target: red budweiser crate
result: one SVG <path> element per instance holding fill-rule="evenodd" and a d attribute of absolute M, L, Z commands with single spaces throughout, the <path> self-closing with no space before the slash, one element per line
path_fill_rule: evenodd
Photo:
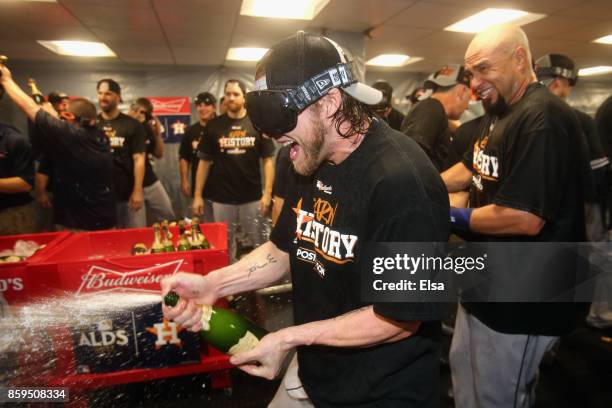
<path fill-rule="evenodd" d="M 226 356 L 209 348 L 199 349 L 199 342 L 173 323 L 162 319 L 160 305 L 156 303 L 139 310 L 125 307 L 116 317 L 102 314 L 91 324 L 71 324 L 53 331 L 57 367 L 54 374 L 45 380 L 45 384 L 69 386 L 72 391 L 197 372 L 225 370 L 231 367 Z M 117 230 L 78 233 L 65 240 L 39 262 L 28 267 L 28 273 L 49 296 L 62 296 L 89 301 L 88 296 L 111 294 L 130 298 L 143 293 L 159 295 L 161 279 L 181 271 L 205 274 L 228 264 L 227 231 L 225 223 L 201 224 L 201 229 L 211 245 L 211 249 L 133 256 L 130 251 L 135 243 L 142 242 L 149 246 L 153 239 L 153 228 Z M 219 386 L 227 386 L 229 378 L 226 371 L 214 376 Z M 178 242 L 178 228 L 171 227 L 174 244 Z"/>
<path fill-rule="evenodd" d="M 153 228 L 147 228 L 86 232 L 74 234 L 45 255 L 28 269 L 30 277 L 40 289 L 36 293 L 51 294 L 58 292 L 73 292 L 78 295 L 113 287 L 117 291 L 133 288 L 159 293 L 159 283 L 164 275 L 173 274 L 179 271 L 190 271 L 201 274 L 205 274 L 228 264 L 227 235 L 226 225 L 221 223 L 200 224 L 202 232 L 210 243 L 211 249 L 151 254 L 135 256 L 131 254 L 132 246 L 139 241 L 149 246 L 153 240 Z M 178 227 L 170 227 L 175 247 L 178 242 Z"/>
<path fill-rule="evenodd" d="M 20 303 L 25 302 L 35 295 L 37 290 L 34 286 L 27 273 L 27 266 L 37 262 L 50 252 L 70 235 L 70 232 L 56 232 L 52 233 L 30 234 L 7 236 L 0 236 L 0 250 L 13 249 L 15 244 L 18 240 L 33 241 L 40 245 L 45 245 L 45 247 L 40 249 L 30 257 L 21 262 L 0 263 L 0 291 L 3 295 L 9 304 Z"/>

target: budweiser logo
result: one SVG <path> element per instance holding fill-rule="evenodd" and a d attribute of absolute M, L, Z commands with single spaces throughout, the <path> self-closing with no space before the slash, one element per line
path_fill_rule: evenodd
<path fill-rule="evenodd" d="M 76 291 L 75 296 L 78 297 L 107 292 L 134 292 L 159 294 L 161 281 L 164 277 L 173 275 L 178 272 L 184 260 L 177 260 L 171 262 L 128 272 L 117 271 L 97 266 L 91 267 L 87 273 L 82 276 L 82 281 L 78 290 Z"/>
<path fill-rule="evenodd" d="M 154 109 L 154 114 L 158 115 L 163 114 L 174 114 L 189 113 L 189 101 L 187 97 L 177 97 L 175 98 L 149 98 L 153 105 Z"/>

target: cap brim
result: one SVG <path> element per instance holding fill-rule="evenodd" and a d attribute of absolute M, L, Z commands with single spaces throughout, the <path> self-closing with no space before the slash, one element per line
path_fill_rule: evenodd
<path fill-rule="evenodd" d="M 381 102 L 383 98 L 383 93 L 379 90 L 359 82 L 342 89 L 347 93 L 359 101 L 364 103 L 368 105 L 375 105 Z"/>

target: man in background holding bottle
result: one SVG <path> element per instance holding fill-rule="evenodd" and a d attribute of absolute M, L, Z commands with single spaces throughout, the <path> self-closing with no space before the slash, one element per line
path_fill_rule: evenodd
<path fill-rule="evenodd" d="M 283 361 L 292 350 L 298 351 L 270 407 L 343 406 L 375 406 L 434 407 L 439 405 L 439 312 L 436 305 L 428 303 L 369 303 L 361 301 L 361 273 L 360 254 L 366 242 L 445 242 L 448 238 L 448 197 L 440 176 L 417 144 L 375 117 L 372 106 L 380 102 L 383 93 L 356 81 L 342 48 L 329 39 L 300 31 L 272 47 L 259 63 L 256 75 L 257 90 L 247 94 L 249 115 L 255 127 L 267 135 L 290 145 L 289 158 L 300 177 L 286 194 L 283 208 L 269 241 L 234 264 L 204 276 L 180 273 L 162 281 L 163 294 L 175 290 L 182 298 L 176 308 L 163 308 L 166 317 L 191 330 L 202 328 L 202 310 L 197 304 L 211 304 L 220 297 L 265 287 L 280 280 L 290 269 L 293 285 L 294 325 L 266 335 L 253 350 L 234 355 L 230 361 L 245 372 L 270 379 L 278 375 Z M 334 251 L 322 246 L 324 231 L 335 237 Z"/>
<path fill-rule="evenodd" d="M 13 81 L 10 71 L 0 64 L 0 80 L 7 93 L 15 103 L 39 129 L 41 141 L 48 146 L 45 153 L 46 157 L 53 161 L 54 197 L 54 215 L 57 229 L 84 230 L 102 230 L 115 227 L 116 219 L 112 177 L 113 163 L 109 142 L 103 133 L 96 128 L 96 108 L 91 102 L 83 98 L 77 98 L 71 101 L 62 116 L 63 120 L 59 119 L 55 110 L 47 102 L 40 107 Z"/>

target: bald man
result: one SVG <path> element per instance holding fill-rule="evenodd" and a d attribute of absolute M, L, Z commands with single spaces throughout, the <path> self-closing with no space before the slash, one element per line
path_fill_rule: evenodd
<path fill-rule="evenodd" d="M 57 113 L 49 103 L 39 106 L 13 81 L 11 73 L 6 67 L 0 64 L 0 82 L 4 87 L 7 94 L 14 102 L 41 131 L 41 138 L 48 147 L 46 154 L 53 161 L 54 183 L 53 187 L 54 199 L 53 204 L 55 221 L 57 230 L 99 230 L 113 228 L 116 224 L 116 218 L 113 188 L 113 162 L 108 138 L 100 131 L 96 130 L 96 107 L 85 98 L 77 98 L 69 102 L 67 109 L 62 115 L 62 121 L 57 117 Z"/>
<path fill-rule="evenodd" d="M 560 288 L 575 277 L 571 262 L 535 271 L 530 267 L 537 254 L 539 242 L 584 242 L 584 201 L 580 182 L 586 153 L 579 141 L 579 125 L 569 106 L 549 92 L 545 86 L 536 81 L 527 36 L 516 26 L 495 26 L 476 35 L 465 53 L 465 67 L 472 75 L 471 85 L 476 95 L 482 100 L 486 113 L 477 139 L 462 161 L 442 174 L 449 192 L 457 192 L 469 186 L 469 208 L 451 208 L 451 225 L 455 231 L 469 231 L 479 242 L 533 242 L 512 259 L 512 276 L 503 275 L 507 284 L 482 288 L 486 293 L 505 292 L 513 285 L 520 290 L 541 290 L 558 295 Z M 533 402 L 535 375 L 543 355 L 558 337 L 572 328 L 572 303 L 486 303 L 477 301 L 492 300 L 474 290 L 470 297 L 464 296 L 458 311 L 450 358 L 456 407 L 529 407 Z M 487 270 L 489 278 L 496 270 Z"/>

